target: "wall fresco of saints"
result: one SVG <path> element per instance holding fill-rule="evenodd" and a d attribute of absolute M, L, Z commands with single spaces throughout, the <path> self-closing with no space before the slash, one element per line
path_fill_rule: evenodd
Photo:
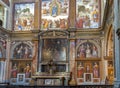
<path fill-rule="evenodd" d="M 92 62 L 86 61 L 88 62 L 81 61 L 80 63 L 80 60 L 77 64 L 77 77 L 79 78 L 83 78 L 84 77 L 84 73 L 92 73 L 93 74 L 93 78 L 99 78 L 100 76 L 99 69 L 100 71 L 99 66 L 99 62 L 96 61 L 95 63 L 94 61 Z M 86 76 L 86 75 L 85 74 L 85 76 Z"/>
<path fill-rule="evenodd" d="M 98 55 L 98 50 L 97 48 L 94 44 L 90 43 L 86 43 L 88 42 L 84 43 L 83 43 L 78 47 L 77 52 L 77 58 L 92 58 L 90 57 L 95 58 L 100 57 Z"/>
<path fill-rule="evenodd" d="M 17 74 L 20 73 L 25 73 L 25 77 L 28 78 L 30 78 L 31 74 L 31 66 L 30 62 L 29 62 L 23 61 L 25 62 L 13 62 L 12 65 L 11 74 L 11 78 L 17 78 Z"/>
<path fill-rule="evenodd" d="M 67 29 L 68 27 L 68 21 L 69 7 L 69 0 L 42 0 L 42 8 L 41 13 L 42 15 L 41 20 L 42 18 L 41 23 L 41 30 L 56 29 L 58 28 L 62 30 L 63 29 Z"/>
<path fill-rule="evenodd" d="M 25 58 L 23 59 L 32 58 L 32 50 L 30 46 L 26 44 L 22 43 L 18 45 L 17 45 L 14 50 L 13 53 L 13 58 L 16 59 L 22 59 Z"/>
<path fill-rule="evenodd" d="M 98 28 L 100 25 L 100 7 L 99 3 L 100 5 L 100 0 L 76 0 L 76 27 L 79 28 Z"/>
<path fill-rule="evenodd" d="M 14 12 L 14 30 L 17 31 L 30 30 L 34 28 L 34 5 L 36 4 L 32 3 L 23 3 L 19 4 L 15 4 L 14 9 L 15 9 Z"/>

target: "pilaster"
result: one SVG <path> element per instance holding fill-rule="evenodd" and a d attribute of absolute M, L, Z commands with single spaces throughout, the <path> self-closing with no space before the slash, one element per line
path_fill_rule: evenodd
<path fill-rule="evenodd" d="M 119 26 L 120 20 L 119 15 L 120 13 L 119 8 L 120 10 L 119 6 L 118 2 L 119 4 L 119 0 L 114 0 L 114 49 L 115 57 L 114 55 L 115 61 L 114 65 L 115 63 L 115 79 L 114 88 L 119 88 L 120 86 L 120 68 L 119 70 L 120 66 L 120 46 L 119 48 L 120 44 L 120 38 L 119 40 L 117 35 L 120 35 L 119 34 L 119 31 L 116 30 L 120 30 L 117 28 L 120 28 L 120 24 Z M 117 34 L 116 33 L 117 31 Z M 120 36 L 119 36 L 119 37 L 120 37 Z"/>
<path fill-rule="evenodd" d="M 10 81 L 10 71 L 11 67 L 10 62 L 10 39 L 9 38 L 5 41 L 7 42 L 6 49 L 6 65 L 5 74 L 6 76 L 5 81 L 8 82 Z"/>
<path fill-rule="evenodd" d="M 76 0 L 69 0 L 70 4 L 69 2 L 70 6 L 69 4 L 70 8 L 69 6 L 69 24 L 70 28 L 74 28 L 75 26 L 75 15 L 76 11 L 75 13 L 76 9 L 75 11 L 76 7 Z"/>

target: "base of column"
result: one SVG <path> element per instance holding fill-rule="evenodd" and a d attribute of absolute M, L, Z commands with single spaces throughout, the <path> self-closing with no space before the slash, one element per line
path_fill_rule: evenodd
<path fill-rule="evenodd" d="M 119 81 L 115 81 L 114 84 L 114 88 L 120 88 L 120 79 Z"/>

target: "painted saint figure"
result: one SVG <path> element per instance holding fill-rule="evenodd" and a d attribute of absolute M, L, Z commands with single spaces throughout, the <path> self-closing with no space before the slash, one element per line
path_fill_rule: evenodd
<path fill-rule="evenodd" d="M 94 78 L 98 78 L 99 74 L 98 71 L 98 65 L 95 61 L 93 68 L 93 76 Z"/>
<path fill-rule="evenodd" d="M 90 65 L 88 63 L 86 66 L 86 72 L 89 73 L 90 73 Z"/>
<path fill-rule="evenodd" d="M 57 16 L 58 12 L 57 14 L 58 11 L 58 8 L 56 4 L 57 3 L 54 3 L 52 9 L 52 16 Z"/>
<path fill-rule="evenodd" d="M 86 54 L 86 58 L 92 57 L 91 56 L 91 51 L 90 46 L 91 45 L 87 44 Z"/>
<path fill-rule="evenodd" d="M 84 58 L 85 56 L 85 46 L 82 44 L 80 47 L 80 58 Z"/>
<path fill-rule="evenodd" d="M 93 20 L 94 22 L 98 22 L 98 12 L 95 8 L 95 10 L 93 10 L 92 14 Z"/>
<path fill-rule="evenodd" d="M 24 48 L 24 58 L 28 58 L 28 53 L 29 55 L 28 51 L 29 51 L 27 46 L 25 47 Z"/>
<path fill-rule="evenodd" d="M 92 50 L 92 55 L 93 57 L 97 57 L 98 55 L 97 49 L 95 45 L 93 45 Z"/>
<path fill-rule="evenodd" d="M 17 77 L 17 65 L 15 63 L 12 70 L 12 77 L 15 78 Z"/>
<path fill-rule="evenodd" d="M 24 70 L 25 72 L 25 77 L 28 78 L 30 77 L 31 72 L 31 68 L 29 64 L 28 63 Z"/>
<path fill-rule="evenodd" d="M 84 70 L 84 66 L 83 68 L 82 63 L 80 63 L 78 67 L 78 77 L 81 77 L 79 78 L 83 77 Z"/>

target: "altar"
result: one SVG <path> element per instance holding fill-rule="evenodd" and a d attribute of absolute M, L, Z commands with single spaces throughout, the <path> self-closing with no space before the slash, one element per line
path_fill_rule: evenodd
<path fill-rule="evenodd" d="M 32 76 L 33 81 L 34 79 L 34 85 L 50 86 L 57 85 L 55 86 L 64 85 L 68 85 L 68 82 L 70 78 L 69 63 L 69 55 L 68 57 L 69 49 L 68 47 L 69 41 L 68 39 L 69 33 L 65 31 L 52 30 L 54 31 L 51 30 L 49 31 L 40 33 L 39 36 L 39 51 L 38 55 L 37 72 L 35 72 Z M 49 36 L 47 35 L 51 35 L 51 39 Z"/>
<path fill-rule="evenodd" d="M 48 86 L 57 85 L 63 85 L 61 86 L 66 85 L 68 85 L 68 82 L 70 78 L 70 73 L 68 72 L 61 72 L 53 74 L 49 74 L 42 72 L 37 72 L 36 74 L 32 76 L 32 78 L 34 81 L 34 85 L 43 85 L 41 86 L 45 85 L 44 86 L 50 85 Z"/>

